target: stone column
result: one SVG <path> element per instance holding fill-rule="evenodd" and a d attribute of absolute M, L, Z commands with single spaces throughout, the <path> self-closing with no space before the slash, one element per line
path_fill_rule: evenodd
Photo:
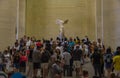
<path fill-rule="evenodd" d="M 25 22 L 26 12 L 25 14 L 26 10 L 25 12 L 26 8 L 26 0 L 18 0 L 20 1 L 19 4 L 20 2 L 19 7 L 19 38 L 23 37 L 25 34 Z"/>
<path fill-rule="evenodd" d="M 120 1 L 118 0 L 104 0 L 104 33 L 105 31 L 104 35 L 105 39 L 104 37 L 106 44 L 107 42 L 107 46 L 112 46 L 113 50 L 114 49 L 119 45 L 120 45 L 120 40 L 119 42 L 120 38 L 120 34 L 119 36 L 120 30 L 120 25 L 119 27 L 120 23 L 120 14 L 119 16 L 120 12 Z"/>
<path fill-rule="evenodd" d="M 120 40 L 119 42 L 120 38 L 119 34 L 120 32 L 120 25 L 119 27 L 120 23 L 120 1 L 118 0 L 103 0 L 103 21 L 102 18 L 101 6 L 102 8 L 101 3 L 100 1 L 102 0 L 97 0 L 97 4 L 99 4 L 95 7 L 97 7 L 97 17 L 98 29 L 97 27 L 98 33 L 98 37 L 101 38 L 102 38 L 101 34 L 102 36 L 102 27 L 101 29 L 102 25 L 102 20 L 103 22 L 103 27 L 104 25 L 103 30 L 103 36 L 104 34 L 103 38 L 104 36 L 103 40 L 108 48 L 108 46 L 111 46 L 114 50 L 119 44 L 120 46 Z"/>

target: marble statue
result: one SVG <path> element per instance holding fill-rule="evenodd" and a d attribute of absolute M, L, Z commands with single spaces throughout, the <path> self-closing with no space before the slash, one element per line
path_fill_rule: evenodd
<path fill-rule="evenodd" d="M 56 22 L 59 26 L 60 27 L 59 32 L 59 37 L 61 41 L 65 36 L 64 33 L 64 24 L 67 24 L 68 20 L 62 21 L 64 20 L 58 19 L 57 18 Z"/>

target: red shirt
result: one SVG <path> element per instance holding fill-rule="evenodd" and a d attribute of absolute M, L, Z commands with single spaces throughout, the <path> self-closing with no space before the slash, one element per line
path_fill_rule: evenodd
<path fill-rule="evenodd" d="M 39 47 L 42 45 L 41 42 L 36 42 L 36 46 L 40 46 Z"/>
<path fill-rule="evenodd" d="M 21 56 L 20 59 L 20 64 L 22 61 L 26 62 L 27 61 L 27 57 L 25 56 Z"/>

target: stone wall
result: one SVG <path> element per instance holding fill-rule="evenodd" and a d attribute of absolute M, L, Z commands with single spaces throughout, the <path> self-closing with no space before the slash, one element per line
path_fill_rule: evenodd
<path fill-rule="evenodd" d="M 101 10 L 102 12 L 101 7 L 101 0 L 97 0 L 97 7 L 96 5 L 97 9 L 97 27 L 98 33 L 97 31 L 98 35 L 98 38 L 102 38 L 102 33 L 103 35 L 103 41 L 107 47 L 110 46 L 115 50 L 117 46 L 119 46 L 120 44 L 120 40 L 119 42 L 120 38 L 120 33 L 119 35 L 120 31 L 120 14 L 119 16 L 120 12 L 120 1 L 118 0 L 103 0 L 103 18 L 102 20 L 102 15 L 101 12 L 102 14 Z M 102 22 L 103 20 L 103 31 L 102 28 Z"/>
<path fill-rule="evenodd" d="M 78 36 L 82 38 L 86 35 L 90 36 L 90 39 L 95 39 L 95 0 L 50 0 L 52 1 L 46 0 L 27 0 L 26 15 L 26 34 L 30 36 L 36 36 L 38 38 L 47 38 L 54 37 L 58 36 L 59 32 L 59 27 L 60 26 L 56 25 L 56 19 L 63 19 L 61 20 L 69 19 L 69 23 L 64 26 L 65 31 L 65 35 L 68 37 L 74 37 Z"/>
<path fill-rule="evenodd" d="M 2 50 L 6 48 L 8 46 L 14 45 L 13 44 L 15 41 L 15 37 L 16 39 L 15 35 L 16 21 L 17 11 L 17 7 L 16 9 L 17 5 L 17 1 L 16 3 L 17 0 L 0 0 L 0 50 Z M 21 35 L 22 37 L 25 32 L 24 30 L 25 28 L 24 21 L 25 17 L 24 19 L 25 15 L 25 10 L 21 8 L 24 8 L 22 7 L 26 8 L 24 7 L 25 0 L 20 0 L 20 11 L 19 15 L 20 13 L 19 17 L 20 15 L 19 24 L 19 38 Z"/>
<path fill-rule="evenodd" d="M 103 40 L 106 46 L 111 46 L 114 50 L 119 44 L 120 46 L 120 35 L 119 37 L 120 29 L 120 14 L 120 1 L 118 0 L 103 0 L 103 19 L 102 19 L 101 0 L 50 0 L 52 1 L 46 0 L 20 0 L 19 5 L 19 38 L 21 38 L 25 33 L 30 36 L 35 36 L 38 38 L 47 38 L 54 37 L 58 36 L 59 32 L 59 28 L 56 24 L 55 22 L 57 18 L 61 19 L 66 20 L 64 19 L 69 19 L 68 25 L 67 23 L 65 26 L 65 35 L 67 35 L 69 37 L 73 37 L 78 36 L 82 38 L 86 35 L 88 35 L 92 41 L 98 38 L 102 38 L 102 34 L 103 36 Z M 5 49 L 8 45 L 13 45 L 13 44 L 15 40 L 15 34 L 17 7 L 16 0 L 0 0 L 0 50 L 1 50 Z M 103 20 L 103 31 L 102 28 L 102 22 Z M 25 24 L 26 22 L 26 26 L 25 28 Z"/>

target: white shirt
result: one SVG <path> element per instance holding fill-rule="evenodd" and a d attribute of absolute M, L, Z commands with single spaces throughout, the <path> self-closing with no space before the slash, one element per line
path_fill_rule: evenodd
<path fill-rule="evenodd" d="M 63 56 L 65 63 L 65 65 L 70 65 L 71 54 L 69 52 L 65 52 L 64 51 Z"/>

